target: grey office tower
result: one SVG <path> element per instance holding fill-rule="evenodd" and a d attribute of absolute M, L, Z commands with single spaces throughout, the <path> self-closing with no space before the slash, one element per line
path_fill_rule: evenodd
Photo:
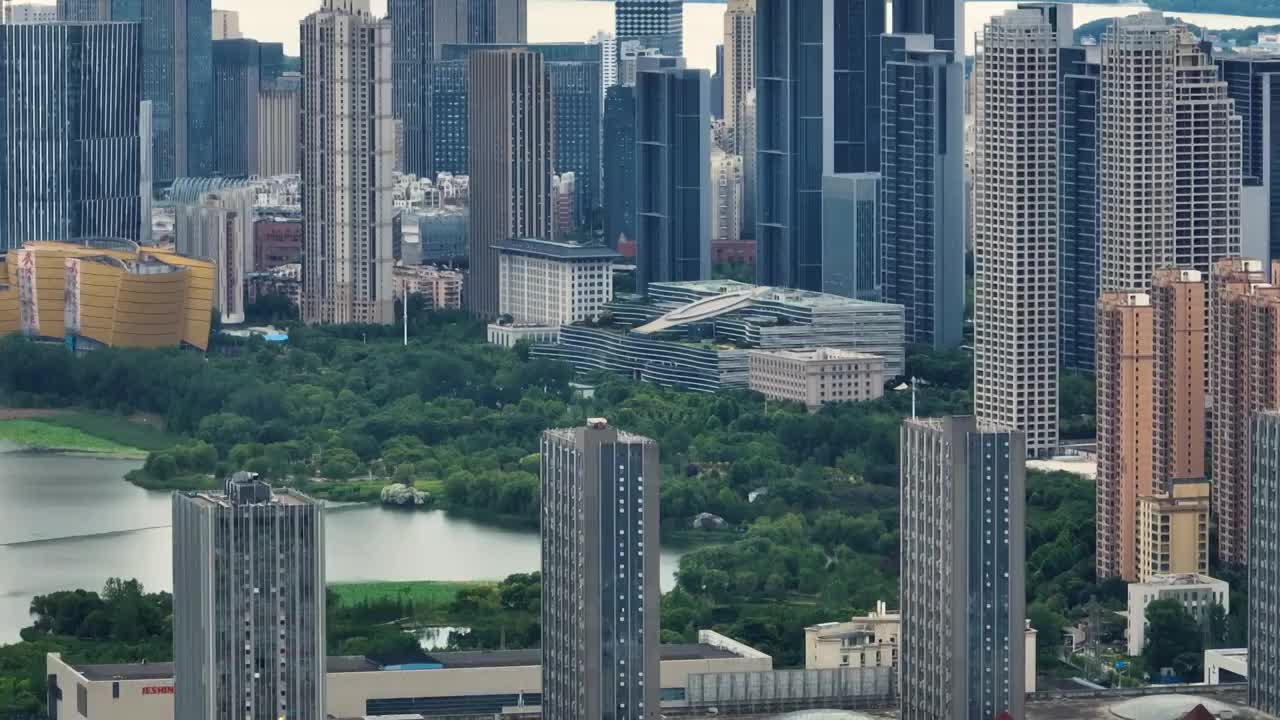
<path fill-rule="evenodd" d="M 56 18 L 61 22 L 138 21 L 141 17 L 141 5 L 144 0 L 56 0 Z"/>
<path fill-rule="evenodd" d="M 555 173 L 574 172 L 576 180 L 576 222 L 585 223 L 594 209 L 600 206 L 601 148 L 603 94 L 601 45 L 588 43 L 559 43 L 513 44 L 492 43 L 488 44 L 448 44 L 441 49 L 440 60 L 433 68 L 435 158 L 437 171 L 466 174 L 469 166 L 468 99 L 465 79 L 467 58 L 480 50 L 527 50 L 541 55 L 549 76 L 555 119 Z"/>
<path fill-rule="evenodd" d="M 527 0 L 389 0 L 388 11 L 393 26 L 393 113 L 404 125 L 404 172 L 424 177 L 433 177 L 441 171 L 465 173 L 466 169 L 437 168 L 434 164 L 433 145 L 433 64 L 440 59 L 440 49 L 448 43 L 522 43 L 527 41 Z"/>
<path fill-rule="evenodd" d="M 940 348 L 959 345 L 963 341 L 965 294 L 964 258 L 965 244 L 966 193 L 964 189 L 963 67 L 952 51 L 935 49 L 929 35 L 885 35 L 882 42 L 881 157 L 882 208 L 880 238 L 883 300 L 905 306 L 907 340 Z"/>
<path fill-rule="evenodd" d="M 1094 368 L 1096 302 L 1098 291 L 1099 208 L 1098 187 L 1098 104 L 1100 65 L 1100 51 L 1095 47 L 1068 47 L 1060 49 L 1059 78 L 1061 98 L 1059 109 L 1060 237 L 1059 322 L 1060 365 L 1066 369 L 1092 372 Z"/>
<path fill-rule="evenodd" d="M 1024 503 L 1026 454 L 1022 432 L 979 424 L 973 417 L 905 420 L 902 426 L 900 458 L 901 571 L 900 708 L 902 720 L 986 720 L 1006 711 L 1014 718 L 1024 718 L 1025 674 Z"/>
<path fill-rule="evenodd" d="M 711 226 L 710 191 L 710 134 L 709 79 L 707 71 L 673 67 L 657 66 L 667 58 L 640 58 L 637 72 L 636 171 L 636 238 L 637 290 L 645 294 L 650 283 L 709 279 Z"/>
<path fill-rule="evenodd" d="M 1214 58 L 1228 87 L 1228 94 L 1242 123 L 1242 174 L 1241 203 L 1242 225 L 1242 255 L 1264 261 L 1280 259 L 1280 154 L 1280 89 L 1280 55 L 1253 56 L 1242 54 L 1222 54 Z"/>
<path fill-rule="evenodd" d="M 615 32 L 619 48 L 627 40 L 639 40 L 642 47 L 657 49 L 661 54 L 676 57 L 683 55 L 683 0 L 615 0 Z"/>
<path fill-rule="evenodd" d="M 832 0 L 820 4 L 802 0 L 758 0 L 756 8 L 756 200 L 757 284 L 821 290 L 822 279 L 821 189 L 823 175 L 879 171 L 879 93 L 874 79 L 879 67 L 879 39 L 885 28 L 885 5 L 877 0 Z M 823 42 L 826 30 L 832 31 L 828 42 Z"/>
<path fill-rule="evenodd" d="M 216 107 L 214 173 L 223 176 L 247 176 L 259 172 L 259 96 L 264 84 L 262 80 L 262 46 L 258 41 L 250 39 L 213 40 L 212 47 L 215 102 Z"/>
<path fill-rule="evenodd" d="M 933 36 L 934 44 L 937 49 L 954 51 L 963 49 L 964 23 L 963 0 L 892 0 L 893 32 L 899 34 L 928 34 Z"/>
<path fill-rule="evenodd" d="M 5 64 L 0 76 L 0 252 L 33 240 L 74 240 L 95 235 L 139 240 L 141 221 L 140 173 L 141 31 L 137 23 L 43 23 L 0 25 L 0 54 Z"/>
<path fill-rule="evenodd" d="M 607 89 L 604 114 L 603 161 L 603 204 L 605 216 L 605 241 L 615 250 L 620 239 L 635 240 L 636 164 L 636 112 L 635 87 L 618 84 Z"/>
<path fill-rule="evenodd" d="M 660 467 L 658 447 L 652 440 L 620 431 L 599 418 L 588 420 L 585 427 L 545 431 L 541 444 L 542 668 L 542 713 L 547 720 L 656 720 L 659 716 L 659 499 Z"/>
<path fill-rule="evenodd" d="M 466 308 L 480 318 L 495 318 L 498 313 L 498 254 L 493 245 L 514 238 L 552 239 L 552 204 L 551 181 L 554 164 L 554 117 L 549 75 L 542 54 L 523 49 L 481 50 L 471 53 L 467 62 L 470 177 L 469 270 L 464 288 Z"/>
<path fill-rule="evenodd" d="M 275 492 L 253 474 L 241 472 L 227 480 L 223 493 L 175 493 L 172 502 L 173 538 L 174 716 L 189 720 L 217 720 L 221 718 L 323 720 L 325 716 L 325 586 L 323 505 L 292 490 Z"/>

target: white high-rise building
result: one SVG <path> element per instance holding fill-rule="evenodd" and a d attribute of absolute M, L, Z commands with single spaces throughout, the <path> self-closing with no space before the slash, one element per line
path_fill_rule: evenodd
<path fill-rule="evenodd" d="M 238 39 L 243 37 L 240 30 L 239 15 L 238 11 L 215 9 L 211 11 L 211 32 L 213 40 Z"/>
<path fill-rule="evenodd" d="M 747 95 L 755 88 L 755 0 L 730 0 L 724 19 L 724 68 L 723 117 L 726 124 L 733 132 L 735 153 L 743 154 L 745 141 L 741 116 Z"/>
<path fill-rule="evenodd" d="M 391 111 L 391 24 L 370 14 L 369 0 L 323 0 L 322 8 L 301 21 L 303 75 L 301 145 L 301 167 L 304 216 L 303 321 L 310 323 L 390 323 L 393 319 L 392 182 L 394 127 Z"/>
<path fill-rule="evenodd" d="M 743 177 L 743 161 L 740 155 L 726 153 L 713 143 L 710 155 L 710 207 L 713 214 L 712 233 L 712 240 L 736 241 L 741 239 L 742 221 Z"/>
<path fill-rule="evenodd" d="M 1101 206 L 1100 291 L 1148 290 L 1156 269 L 1173 265 L 1209 273 L 1215 259 L 1240 254 L 1241 121 L 1213 62 L 1200 48 L 1197 39 L 1181 24 L 1168 25 L 1161 13 L 1150 12 L 1119 19 L 1103 33 L 1099 109 L 1099 195 Z"/>
<path fill-rule="evenodd" d="M 975 318 L 974 323 L 975 413 L 979 421 L 1017 429 L 1025 433 L 1027 453 L 1034 456 L 1052 455 L 1058 444 L 1058 234 L 1057 91 L 1058 42 L 1053 25 L 1040 9 L 1018 9 L 993 18 L 981 33 L 975 69 L 977 96 L 974 209 L 975 245 Z"/>
<path fill-rule="evenodd" d="M 596 33 L 588 42 L 601 45 L 602 86 L 603 90 L 614 86 L 618 83 L 618 46 L 616 38 L 612 33 L 602 30 Z"/>

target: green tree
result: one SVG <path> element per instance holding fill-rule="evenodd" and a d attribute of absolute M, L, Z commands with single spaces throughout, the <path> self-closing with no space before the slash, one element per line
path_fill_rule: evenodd
<path fill-rule="evenodd" d="M 1203 634 L 1196 620 L 1179 601 L 1172 599 L 1160 599 L 1148 604 L 1145 614 L 1146 624 L 1145 637 L 1146 643 L 1143 653 L 1147 668 L 1153 675 L 1168 667 L 1174 668 L 1175 673 L 1181 673 L 1174 660 L 1185 653 L 1200 654 L 1203 649 Z"/>

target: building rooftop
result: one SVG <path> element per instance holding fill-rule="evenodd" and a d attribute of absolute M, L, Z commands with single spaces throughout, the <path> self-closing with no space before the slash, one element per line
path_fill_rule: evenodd
<path fill-rule="evenodd" d="M 518 650 L 439 652 L 430 654 L 428 662 L 436 662 L 444 668 L 485 668 L 535 666 L 541 664 L 541 651 L 537 649 Z M 735 653 L 708 645 L 696 643 L 690 644 L 665 644 L 661 646 L 661 661 L 669 661 L 728 659 L 739 657 Z"/>
<path fill-rule="evenodd" d="M 1208 585 L 1224 582 L 1210 576 L 1193 573 L 1175 574 L 1153 575 L 1144 583 L 1132 583 L 1132 585 L 1162 587 Z"/>
<path fill-rule="evenodd" d="M 123 664 L 69 664 L 89 681 L 101 681 L 162 680 L 174 678 L 174 662 L 144 662 Z M 331 656 L 326 659 L 326 670 L 331 673 L 371 672 L 381 670 L 381 665 L 363 656 Z"/>
<path fill-rule="evenodd" d="M 848 360 L 878 360 L 883 362 L 883 357 L 874 354 L 834 348 L 820 347 L 818 348 L 794 350 L 752 350 L 753 354 L 768 355 L 781 358 L 803 361 Z"/>
<path fill-rule="evenodd" d="M 622 257 L 619 253 L 605 246 L 599 245 L 591 245 L 534 239 L 510 239 L 495 244 L 491 247 L 502 252 L 552 258 L 562 260 L 575 260 L 582 259 L 607 260 Z"/>

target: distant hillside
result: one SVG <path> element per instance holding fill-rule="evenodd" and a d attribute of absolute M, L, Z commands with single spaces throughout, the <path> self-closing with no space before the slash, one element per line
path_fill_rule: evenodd
<path fill-rule="evenodd" d="M 1227 30 L 1206 30 L 1193 24 L 1187 23 L 1188 28 L 1197 35 L 1202 37 L 1207 32 L 1217 37 L 1219 44 L 1226 46 L 1233 43 L 1237 46 L 1242 47 L 1256 44 L 1259 33 L 1271 33 L 1280 32 L 1280 24 Z M 1115 18 L 1103 18 L 1085 24 L 1077 28 L 1074 33 L 1075 42 L 1079 42 L 1083 37 L 1092 37 L 1100 41 L 1103 33 L 1108 25 L 1113 22 Z M 1170 21 L 1174 20 L 1177 16 L 1171 16 Z M 1188 0 L 1195 3 L 1200 0 Z"/>

